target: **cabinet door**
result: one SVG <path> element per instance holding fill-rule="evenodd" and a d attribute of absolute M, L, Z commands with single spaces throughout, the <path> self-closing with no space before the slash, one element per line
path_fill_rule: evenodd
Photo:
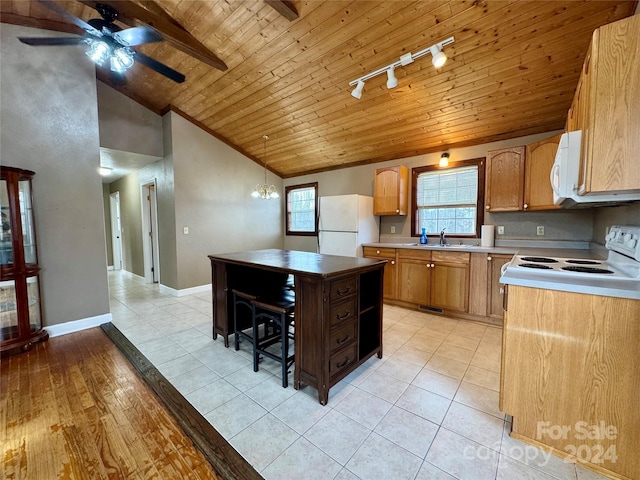
<path fill-rule="evenodd" d="M 404 166 L 395 166 L 386 168 L 376 169 L 374 176 L 374 215 L 407 215 L 408 211 L 408 168 Z"/>
<path fill-rule="evenodd" d="M 445 309 L 463 312 L 468 312 L 469 264 L 444 263 L 435 261 L 431 270 L 431 300 L 430 305 Z"/>
<path fill-rule="evenodd" d="M 489 151 L 487 155 L 486 192 L 486 211 L 516 211 L 523 210 L 525 159 L 525 146 Z"/>
<path fill-rule="evenodd" d="M 398 266 L 399 269 L 398 274 L 399 296 L 400 300 L 417 304 L 428 305 L 429 301 L 430 277 L 431 270 L 430 265 L 430 261 L 426 260 L 398 259 Z"/>
<path fill-rule="evenodd" d="M 525 173 L 525 189 L 523 210 L 547 210 L 561 208 L 553 203 L 553 191 L 549 179 L 560 139 L 560 134 L 533 144 L 527 145 L 526 150 Z"/>
<path fill-rule="evenodd" d="M 589 89 L 587 93 L 588 103 L 587 107 L 588 123 L 583 132 L 583 149 L 586 160 L 580 182 L 579 194 L 640 192 L 640 134 L 640 66 L 637 60 L 640 56 L 640 16 L 636 15 L 601 27 L 594 33 L 591 50 L 590 67 L 586 69 Z"/>
<path fill-rule="evenodd" d="M 510 255 L 488 255 L 490 279 L 488 293 L 488 298 L 487 302 L 488 306 L 487 313 L 490 318 L 503 319 L 503 290 L 502 286 L 499 282 L 501 275 L 501 270 L 502 266 L 510 261 L 513 257 Z"/>
<path fill-rule="evenodd" d="M 388 260 L 384 268 L 383 295 L 385 299 L 396 299 L 396 275 L 397 271 L 396 264 L 396 256 L 395 249 L 368 247 L 364 247 L 364 257 L 379 260 Z"/>

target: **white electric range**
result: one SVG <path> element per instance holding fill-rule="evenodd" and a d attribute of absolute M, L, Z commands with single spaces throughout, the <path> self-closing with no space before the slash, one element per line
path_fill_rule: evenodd
<path fill-rule="evenodd" d="M 604 245 L 608 251 L 607 259 L 589 258 L 568 258 L 538 255 L 515 255 L 511 262 L 504 266 L 500 281 L 501 283 L 582 293 L 640 299 L 640 226 L 611 226 Z"/>

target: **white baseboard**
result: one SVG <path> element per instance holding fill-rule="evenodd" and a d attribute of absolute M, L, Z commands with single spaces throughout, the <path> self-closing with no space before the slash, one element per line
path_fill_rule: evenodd
<path fill-rule="evenodd" d="M 138 275 L 126 270 L 122 269 L 122 273 L 126 276 L 143 281 L 143 282 L 145 281 L 145 277 L 141 276 Z"/>
<path fill-rule="evenodd" d="M 204 285 L 183 289 L 177 290 L 167 286 L 160 284 L 159 288 L 161 292 L 167 294 L 178 297 L 199 293 L 210 292 L 212 287 L 211 284 Z"/>
<path fill-rule="evenodd" d="M 112 313 L 105 314 L 67 322 L 43 327 L 48 332 L 50 337 L 54 337 L 63 335 L 95 327 L 112 321 Z"/>
<path fill-rule="evenodd" d="M 112 265 L 107 265 L 107 270 L 110 271 L 114 270 L 114 266 Z"/>

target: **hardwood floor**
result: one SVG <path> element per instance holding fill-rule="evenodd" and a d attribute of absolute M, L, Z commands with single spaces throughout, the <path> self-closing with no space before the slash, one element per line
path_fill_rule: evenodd
<path fill-rule="evenodd" d="M 0 478 L 15 479 L 145 479 L 150 478 L 175 479 L 217 479 L 230 478 L 223 465 L 223 475 L 218 476 L 203 454 L 184 433 L 179 424 L 140 377 L 131 364 L 99 327 L 55 338 L 35 346 L 31 352 L 2 359 L 0 367 L 0 441 L 2 456 L 0 463 Z"/>

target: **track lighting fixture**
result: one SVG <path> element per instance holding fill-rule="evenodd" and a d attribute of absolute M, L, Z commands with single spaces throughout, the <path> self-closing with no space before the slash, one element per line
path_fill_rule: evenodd
<path fill-rule="evenodd" d="M 435 45 L 430 47 L 432 58 L 432 63 L 435 68 L 440 68 L 446 63 L 447 57 L 438 45 Z"/>
<path fill-rule="evenodd" d="M 448 162 L 449 157 L 449 153 L 445 153 L 442 153 L 439 163 L 439 167 L 447 167 L 449 163 Z"/>
<path fill-rule="evenodd" d="M 405 66 L 411 63 L 416 59 L 428 54 L 432 55 L 432 62 L 435 68 L 439 68 L 443 66 L 447 59 L 446 55 L 442 50 L 443 47 L 449 45 L 454 42 L 454 36 L 442 41 L 414 54 L 409 53 L 402 55 L 398 61 L 374 71 L 350 82 L 349 85 L 355 87 L 351 94 L 354 98 L 361 99 L 365 81 L 378 75 L 385 72 L 387 73 L 387 88 L 391 89 L 398 86 L 398 80 L 395 75 L 395 68 L 401 66 Z"/>
<path fill-rule="evenodd" d="M 388 80 L 386 85 L 389 90 L 398 86 L 398 80 L 395 76 L 394 69 L 394 67 L 390 67 L 387 71 Z"/>
<path fill-rule="evenodd" d="M 365 84 L 364 85 L 364 81 L 358 81 L 356 86 L 352 92 L 351 91 L 351 95 L 357 99 L 361 99 L 363 89 Z"/>

